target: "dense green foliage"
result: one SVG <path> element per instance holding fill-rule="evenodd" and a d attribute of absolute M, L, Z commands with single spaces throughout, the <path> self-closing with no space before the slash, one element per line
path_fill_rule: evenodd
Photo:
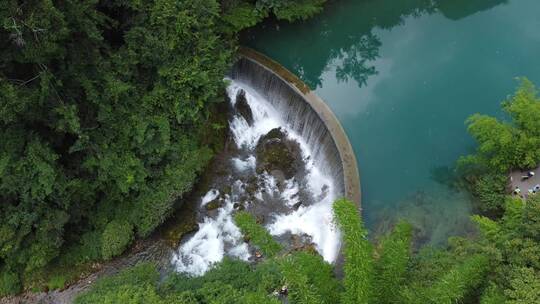
<path fill-rule="evenodd" d="M 479 209 L 485 214 L 472 216 L 481 233 L 475 238 L 450 238 L 448 247 L 443 249 L 425 248 L 412 255 L 411 243 L 413 235 L 412 226 L 402 222 L 396 224 L 393 231 L 374 244 L 370 243 L 355 204 L 346 200 L 338 200 L 334 205 L 334 214 L 343 234 L 344 278 L 338 281 L 334 276 L 331 265 L 325 263 L 320 256 L 311 252 L 280 252 L 255 264 L 226 260 L 203 276 L 196 279 L 174 274 L 164 285 L 154 284 L 149 287 L 149 295 L 164 299 L 173 297 L 180 299 L 178 303 L 279 303 L 277 293 L 284 284 L 288 287 L 288 303 L 380 303 L 435 304 L 468 303 L 493 304 L 507 303 L 518 304 L 540 303 L 540 195 L 530 195 L 528 199 L 509 196 L 507 190 L 508 171 L 517 168 L 529 168 L 537 165 L 540 134 L 536 125 L 540 120 L 540 101 L 532 84 L 524 80 L 516 94 L 503 104 L 512 122 L 502 122 L 490 117 L 477 115 L 468 120 L 469 130 L 479 144 L 477 152 L 460 160 L 460 169 L 467 182 L 472 185 L 479 200 Z M 271 244 L 270 236 L 246 213 L 239 213 L 236 218 L 244 233 L 257 236 L 251 238 L 254 245 Z M 113 294 L 91 298 L 107 289 L 99 285 L 80 299 L 96 299 L 92 303 L 132 294 L 125 288 L 116 288 Z M 144 291 L 132 290 L 133 297 Z"/>
<path fill-rule="evenodd" d="M 470 303 L 469 299 L 479 297 L 481 288 L 487 277 L 489 255 L 481 253 L 459 256 L 449 251 L 438 251 L 434 254 L 422 254 L 417 257 L 411 257 L 411 226 L 405 223 L 399 223 L 391 234 L 387 235 L 375 247 L 369 244 L 355 204 L 346 200 L 338 200 L 334 206 L 337 221 L 343 231 L 345 264 L 344 268 L 345 276 L 342 281 L 335 278 L 333 267 L 312 251 L 293 251 L 265 258 L 255 263 L 226 259 L 201 277 L 190 277 L 180 274 L 171 274 L 165 282 L 159 283 L 154 280 L 139 280 L 134 273 L 141 267 L 151 267 L 144 265 L 128 270 L 116 277 L 106 279 L 78 298 L 78 303 L 107 303 L 120 299 L 138 299 L 140 293 L 149 292 L 149 303 L 160 303 L 174 299 L 182 299 L 172 303 L 281 303 L 280 299 L 286 296 L 289 303 L 313 304 L 326 303 L 393 303 Z M 515 284 L 531 281 L 532 276 L 516 278 Z M 362 284 L 356 284 L 351 279 L 362 278 Z M 456 244 L 454 250 L 463 249 L 464 244 Z M 127 272 L 132 277 L 128 280 L 123 280 Z M 149 270 L 141 274 L 146 278 Z"/>
<path fill-rule="evenodd" d="M 123 252 L 127 246 L 131 241 L 133 237 L 132 228 L 130 224 L 126 222 L 113 221 L 108 223 L 103 232 L 102 239 L 102 249 L 101 254 L 104 259 L 109 259 Z"/>
<path fill-rule="evenodd" d="M 0 167 L 0 249 L 1 295 L 18 291 L 21 279 L 29 285 L 47 265 L 80 265 L 91 261 L 110 258 L 121 253 L 137 237 L 146 237 L 172 213 L 176 200 L 190 190 L 198 174 L 210 160 L 213 147 L 219 147 L 219 139 L 214 135 L 224 128 L 214 123 L 213 112 L 224 88 L 223 78 L 233 58 L 236 45 L 236 31 L 253 24 L 272 14 L 281 19 L 293 20 L 307 18 L 320 10 L 324 0 L 304 0 L 300 4 L 287 0 L 116 1 L 59 1 L 39 0 L 23 1 L 7 0 L 0 4 Z"/>
<path fill-rule="evenodd" d="M 540 297 L 538 290 L 540 279 L 540 197 L 531 194 L 527 199 L 508 196 L 509 170 L 536 168 L 540 161 L 540 99 L 533 84 L 523 78 L 521 84 L 516 93 L 503 103 L 503 108 L 512 121 L 504 122 L 487 116 L 475 115 L 468 120 L 469 131 L 478 143 L 477 152 L 460 160 L 460 168 L 474 193 L 479 199 L 479 209 L 484 215 L 477 215 L 473 217 L 483 236 L 476 242 L 463 240 L 459 252 L 481 252 L 491 258 L 489 282 L 483 284 L 488 286 L 481 299 L 481 303 L 540 303 Z"/>
<path fill-rule="evenodd" d="M 346 200 L 338 200 L 334 206 L 334 212 L 340 227 L 343 232 L 343 240 L 345 244 L 344 255 L 346 263 L 344 267 L 345 276 L 344 281 L 345 291 L 343 295 L 342 303 L 347 304 L 356 304 L 369 303 L 373 296 L 372 280 L 373 276 L 373 268 L 372 247 L 367 238 L 367 231 L 363 227 L 361 219 L 357 214 L 355 205 Z"/>
<path fill-rule="evenodd" d="M 516 93 L 503 103 L 503 108 L 511 121 L 502 121 L 486 115 L 476 114 L 467 119 L 468 131 L 477 142 L 478 146 L 476 153 L 460 158 L 459 167 L 471 187 L 472 193 L 478 197 L 480 203 L 479 208 L 483 213 L 494 216 L 501 216 L 503 209 L 509 171 L 519 169 L 531 169 L 536 167 L 540 161 L 540 99 L 537 95 L 537 91 L 534 85 L 526 79 L 522 79 L 521 84 Z"/>
<path fill-rule="evenodd" d="M 18 292 L 42 276 L 48 289 L 62 288 L 71 277 L 63 273 L 94 261 L 109 259 L 122 253 L 136 237 L 146 237 L 172 213 L 176 200 L 187 193 L 219 144 L 212 139 L 224 127 L 212 124 L 224 85 L 222 78 L 234 57 L 237 32 L 271 16 L 287 20 L 305 19 L 320 11 L 325 0 L 304 0 L 98 1 L 5 1 L 0 6 L 0 143 L 0 296 Z M 527 200 L 507 197 L 507 175 L 510 170 L 534 168 L 540 162 L 540 100 L 533 84 L 524 79 L 517 92 L 502 104 L 509 121 L 476 114 L 467 121 L 469 132 L 479 145 L 475 154 L 460 159 L 459 170 L 478 199 L 481 214 L 473 217 L 481 233 L 477 239 L 450 238 L 448 249 L 425 248 L 413 256 L 411 246 L 413 231 L 407 223 L 398 223 L 390 234 L 371 245 L 355 205 L 343 199 L 333 205 L 336 220 L 343 233 L 344 279 L 336 279 L 333 267 L 311 250 L 287 252 L 246 212 L 236 213 L 235 220 L 248 241 L 265 255 L 255 263 L 226 259 L 199 278 L 171 273 L 163 283 L 154 264 L 142 264 L 100 281 L 76 303 L 281 303 L 280 298 L 287 296 L 290 303 L 508 303 L 517 304 L 540 303 L 540 197 L 532 196 Z"/>
<path fill-rule="evenodd" d="M 270 257 L 275 255 L 282 250 L 282 246 L 274 240 L 267 230 L 258 224 L 253 216 L 246 212 L 242 211 L 235 214 L 234 218 L 237 225 L 243 233 L 245 239 L 257 248 L 265 255 Z"/>
<path fill-rule="evenodd" d="M 381 240 L 381 248 L 379 252 L 379 258 L 375 265 L 375 272 L 377 275 L 375 278 L 375 296 L 381 304 L 397 303 L 399 299 L 399 294 L 395 292 L 396 286 L 403 286 L 406 282 L 406 276 L 411 256 L 411 249 L 412 227 L 405 222 L 400 222 L 394 227 L 394 232 Z"/>
<path fill-rule="evenodd" d="M 255 25 L 271 13 L 278 19 L 293 21 L 298 19 L 303 20 L 307 19 L 320 12 L 326 0 L 223 0 L 223 19 L 229 26 L 231 31 L 237 31 Z"/>

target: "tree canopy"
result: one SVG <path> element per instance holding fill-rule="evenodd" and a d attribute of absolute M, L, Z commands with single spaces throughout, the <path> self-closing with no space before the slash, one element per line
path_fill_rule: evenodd
<path fill-rule="evenodd" d="M 289 0 L 227 1 L 208 0 L 186 1 L 159 0 L 141 1 L 5 0 L 0 5 L 0 182 L 0 252 L 1 294 L 20 291 L 20 280 L 29 281 L 54 260 L 71 266 L 118 255 L 137 237 L 146 237 L 171 214 L 177 200 L 190 191 L 197 176 L 208 163 L 220 139 L 208 134 L 217 132 L 204 126 L 214 124 L 213 110 L 222 99 L 223 79 L 234 57 L 237 31 L 259 21 L 270 14 L 282 19 L 293 20 L 310 16 L 319 11 L 324 0 L 303 0 L 301 7 Z M 247 16 L 257 16 L 250 21 L 242 21 Z"/>

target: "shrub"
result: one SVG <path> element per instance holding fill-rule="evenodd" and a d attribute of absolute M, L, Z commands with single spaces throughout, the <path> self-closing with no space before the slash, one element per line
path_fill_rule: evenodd
<path fill-rule="evenodd" d="M 411 255 L 412 226 L 405 222 L 399 222 L 394 229 L 392 233 L 383 239 L 381 243 L 381 248 L 379 251 L 379 258 L 376 262 L 375 266 L 376 274 L 375 278 L 376 296 L 379 303 L 384 304 L 399 303 L 399 294 L 395 289 L 405 283 L 408 265 Z"/>
<path fill-rule="evenodd" d="M 159 278 L 159 274 L 154 264 L 148 263 L 140 263 L 135 266 L 122 271 L 116 275 L 100 279 L 90 290 L 78 296 L 75 300 L 76 304 L 105 303 L 160 303 L 155 286 L 156 286 Z"/>
<path fill-rule="evenodd" d="M 261 250 L 263 254 L 269 257 L 273 256 L 282 250 L 282 246 L 273 239 L 266 229 L 257 224 L 256 219 L 250 214 L 246 212 L 242 211 L 235 214 L 235 221 L 244 235 L 250 242 Z"/>
<path fill-rule="evenodd" d="M 21 289 L 21 284 L 19 276 L 17 274 L 7 270 L 3 269 L 0 274 L 0 297 L 1 297 L 18 293 Z"/>
<path fill-rule="evenodd" d="M 64 288 L 65 284 L 67 280 L 65 276 L 63 275 L 55 275 L 50 278 L 47 284 L 47 287 L 51 290 Z"/>
<path fill-rule="evenodd" d="M 282 264 L 282 270 L 286 283 L 289 285 L 292 299 L 295 303 L 324 303 L 331 304 L 339 302 L 341 287 L 339 281 L 335 278 L 333 266 L 324 261 L 320 255 L 308 252 L 298 252 L 288 256 Z"/>
<path fill-rule="evenodd" d="M 355 204 L 345 199 L 335 201 L 333 206 L 334 212 L 339 226 L 343 234 L 344 250 L 343 250 L 345 261 L 344 269 L 345 275 L 343 282 L 345 289 L 342 299 L 342 303 L 347 304 L 365 304 L 370 303 L 373 294 L 372 290 L 373 266 L 372 247 L 367 238 L 367 232 L 363 226 L 362 221 Z"/>
<path fill-rule="evenodd" d="M 133 230 L 132 225 L 126 222 L 122 221 L 111 221 L 106 227 L 102 235 L 102 250 L 101 252 L 104 259 L 109 259 L 122 253 L 130 243 L 133 239 Z"/>

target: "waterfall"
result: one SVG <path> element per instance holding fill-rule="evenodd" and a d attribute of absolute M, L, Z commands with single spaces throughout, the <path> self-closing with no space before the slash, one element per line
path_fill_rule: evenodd
<path fill-rule="evenodd" d="M 228 179 L 231 184 L 230 193 L 223 193 L 218 189 L 210 189 L 200 200 L 200 209 L 204 216 L 199 223 L 199 230 L 182 242 L 179 249 L 173 254 L 172 262 L 178 271 L 194 275 L 202 275 L 216 263 L 229 256 L 248 261 L 253 259 L 254 249 L 245 243 L 240 231 L 232 219 L 236 206 L 245 202 L 247 212 L 254 212 L 258 208 L 267 212 L 263 215 L 268 219 L 264 226 L 270 233 L 278 238 L 288 235 L 308 236 L 317 251 L 329 262 L 336 262 L 340 247 L 340 232 L 335 225 L 333 218 L 332 204 L 336 198 L 344 196 L 345 192 L 343 168 L 340 153 L 331 134 L 322 118 L 298 92 L 277 75 L 249 59 L 241 58 L 233 67 L 229 76 L 227 91 L 234 112 L 229 123 L 230 133 L 239 152 L 230 158 L 231 168 Z M 276 127 L 284 131 L 288 140 L 298 143 L 305 171 L 281 182 L 269 172 L 257 172 L 256 167 L 258 161 L 256 151 L 260 139 Z M 236 111 L 235 104 L 241 91 L 252 115 L 249 120 Z M 204 213 L 204 206 L 215 200 L 219 201 L 221 207 L 214 213 Z M 251 197 L 245 201 L 248 194 L 246 180 L 255 179 L 258 187 Z"/>
<path fill-rule="evenodd" d="M 241 57 L 234 65 L 230 73 L 230 78 L 234 80 L 245 84 L 256 91 L 263 98 L 271 104 L 282 117 L 285 123 L 305 141 L 318 167 L 327 175 L 331 177 L 338 192 L 337 197 L 344 196 L 344 180 L 343 167 L 339 151 L 325 123 L 311 106 L 298 92 L 285 81 L 275 74 L 259 64 L 247 58 Z"/>

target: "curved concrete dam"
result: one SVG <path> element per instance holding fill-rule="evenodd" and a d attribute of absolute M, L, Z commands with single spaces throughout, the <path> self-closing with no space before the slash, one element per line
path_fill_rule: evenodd
<path fill-rule="evenodd" d="M 324 102 L 312 93 L 299 79 L 276 63 L 262 55 L 251 50 L 244 49 L 228 75 L 227 94 L 230 108 L 229 119 L 230 138 L 225 150 L 212 167 L 213 175 L 201 193 L 197 208 L 198 230 L 183 240 L 171 260 L 177 271 L 200 276 L 226 256 L 248 261 L 257 261 L 260 254 L 257 249 L 244 239 L 234 220 L 236 210 L 245 210 L 254 216 L 284 248 L 295 249 L 307 246 L 315 248 L 328 263 L 340 262 L 341 234 L 335 225 L 332 206 L 336 199 L 346 197 L 360 205 L 360 191 L 359 176 L 355 156 L 345 133 L 336 118 Z"/>
<path fill-rule="evenodd" d="M 356 203 L 361 209 L 361 191 L 359 173 L 356 159 L 353 149 L 345 132 L 338 120 L 326 103 L 316 95 L 297 77 L 278 63 L 260 53 L 248 48 L 241 48 L 240 57 L 232 67 L 230 75 L 231 79 L 244 83 L 253 88 L 268 101 L 284 116 L 286 123 L 304 139 L 308 145 L 316 162 L 330 175 L 335 182 L 338 197 L 344 197 Z"/>

